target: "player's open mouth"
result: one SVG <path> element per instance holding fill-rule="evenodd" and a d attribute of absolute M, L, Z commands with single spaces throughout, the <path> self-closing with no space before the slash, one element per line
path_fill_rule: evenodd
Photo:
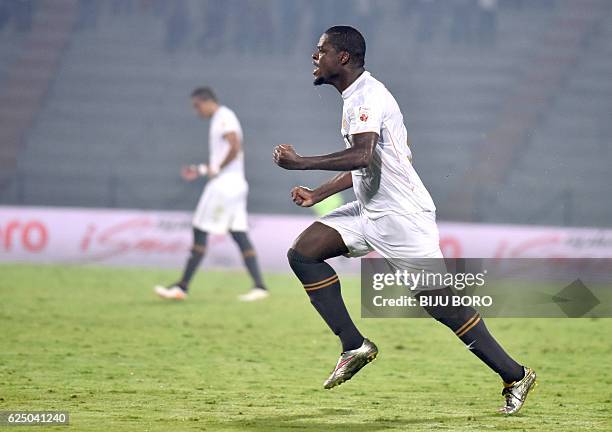
<path fill-rule="evenodd" d="M 313 70 L 313 75 L 317 75 L 319 71 L 319 69 L 318 65 L 313 63 L 313 64 L 315 67 Z"/>

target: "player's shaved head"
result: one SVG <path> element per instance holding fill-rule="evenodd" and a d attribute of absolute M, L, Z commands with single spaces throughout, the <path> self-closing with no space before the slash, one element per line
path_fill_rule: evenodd
<path fill-rule="evenodd" d="M 201 100 L 203 101 L 207 101 L 211 100 L 212 101 L 217 102 L 217 99 L 215 94 L 211 88 L 207 87 L 198 87 L 192 91 L 191 96 L 192 98 L 196 98 Z"/>
<path fill-rule="evenodd" d="M 332 45 L 335 50 L 339 52 L 343 51 L 348 53 L 350 57 L 350 63 L 356 67 L 363 67 L 365 62 L 366 44 L 363 35 L 356 29 L 350 26 L 332 26 L 325 33 L 328 37 L 328 42 Z"/>

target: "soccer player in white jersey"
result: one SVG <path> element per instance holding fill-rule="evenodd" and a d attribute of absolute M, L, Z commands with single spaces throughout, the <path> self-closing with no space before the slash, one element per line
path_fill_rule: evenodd
<path fill-rule="evenodd" d="M 244 156 L 242 148 L 243 133 L 239 120 L 233 111 L 225 106 L 219 104 L 213 91 L 209 88 L 196 88 L 191 95 L 193 108 L 201 118 L 210 119 L 209 136 L 209 163 L 205 164 L 187 166 L 182 169 L 182 177 L 188 181 L 193 181 L 200 177 L 207 177 L 208 181 L 202 194 L 193 218 L 193 246 L 180 281 L 168 287 L 156 286 L 154 291 L 164 299 L 186 299 L 189 284 L 206 251 L 208 234 L 224 234 L 229 232 L 241 251 L 245 265 L 253 281 L 253 288 L 247 293 L 238 297 L 244 301 L 252 301 L 262 299 L 268 296 L 268 292 L 263 282 L 254 249 L 247 234 L 247 202 L 248 186 L 244 173 Z"/>
<path fill-rule="evenodd" d="M 374 250 L 390 262 L 397 258 L 441 258 L 434 203 L 412 165 L 406 130 L 398 104 L 385 86 L 364 69 L 365 39 L 356 29 L 346 26 L 333 26 L 322 35 L 312 56 L 314 67 L 314 85 L 330 84 L 340 92 L 344 102 L 341 131 L 347 149 L 334 153 L 317 156 L 301 156 L 287 143 L 274 148 L 273 159 L 280 167 L 291 170 L 328 170 L 341 172 L 314 190 L 301 186 L 291 189 L 292 200 L 299 206 L 308 207 L 338 192 L 353 187 L 357 200 L 336 209 L 308 227 L 297 239 L 288 253 L 289 264 L 304 286 L 312 304 L 342 343 L 342 352 L 334 370 L 324 384 L 324 388 L 332 388 L 349 379 L 379 354 L 376 345 L 364 337 L 354 324 L 343 302 L 338 276 L 325 260 L 342 255 L 358 258 Z M 521 408 L 529 391 L 534 387 L 536 375 L 532 369 L 524 367 L 511 358 L 490 334 L 479 314 L 471 307 L 437 307 L 425 307 L 430 315 L 451 329 L 482 361 L 499 374 L 505 384 L 502 393 L 506 401 L 500 412 L 511 415 Z M 435 297 L 446 297 L 452 294 L 451 288 L 447 287 L 417 294 Z"/>

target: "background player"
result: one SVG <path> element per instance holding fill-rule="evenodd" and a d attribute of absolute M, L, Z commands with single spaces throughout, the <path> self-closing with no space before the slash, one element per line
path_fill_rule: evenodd
<path fill-rule="evenodd" d="M 172 299 L 185 299 L 190 281 L 202 260 L 206 251 L 208 233 L 223 234 L 229 232 L 241 251 L 245 265 L 253 281 L 254 287 L 246 294 L 239 297 L 242 301 L 252 301 L 262 299 L 269 295 L 262 279 L 255 252 L 247 233 L 247 204 L 248 184 L 244 175 L 244 157 L 242 147 L 243 134 L 238 118 L 232 110 L 219 104 L 213 91 L 209 88 L 196 88 L 191 95 L 193 108 L 200 117 L 211 120 L 209 130 L 209 163 L 183 167 L 181 174 L 185 180 L 192 181 L 201 176 L 208 176 L 208 182 L 202 194 L 193 218 L 193 245 L 180 281 L 168 287 L 156 286 L 154 291 L 163 298 Z"/>
<path fill-rule="evenodd" d="M 276 146 L 273 155 L 274 161 L 283 168 L 294 170 L 329 170 L 342 172 L 314 190 L 298 186 L 291 191 L 293 202 L 307 208 L 338 192 L 353 187 L 357 200 L 341 207 L 312 224 L 297 239 L 288 253 L 289 263 L 304 287 L 313 305 L 342 343 L 342 353 L 333 372 L 324 384 L 324 388 L 332 388 L 349 379 L 378 354 L 378 348 L 359 332 L 348 313 L 342 298 L 338 276 L 325 260 L 340 255 L 361 256 L 375 250 L 386 258 L 442 258 L 433 202 L 411 163 L 412 156 L 402 115 L 396 101 L 386 88 L 364 69 L 365 39 L 356 29 L 346 26 L 334 26 L 323 34 L 313 55 L 314 85 L 331 84 L 340 92 L 344 101 L 341 132 L 347 148 L 343 151 L 321 156 L 302 157 L 296 153 L 291 145 Z M 500 411 L 507 414 L 515 413 L 521 408 L 529 392 L 535 384 L 535 373 L 514 361 L 492 337 L 478 313 L 471 307 L 427 307 L 428 313 L 454 331 L 473 353 L 500 375 L 505 384 L 502 393 L 507 401 Z M 452 292 L 448 288 L 421 294 L 435 296 L 448 296 Z"/>

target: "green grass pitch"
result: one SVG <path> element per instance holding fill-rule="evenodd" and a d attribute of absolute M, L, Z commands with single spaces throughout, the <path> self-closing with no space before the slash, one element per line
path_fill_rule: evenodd
<path fill-rule="evenodd" d="M 267 275 L 273 296 L 257 304 L 240 304 L 235 298 L 248 287 L 248 278 L 242 273 L 200 271 L 193 286 L 191 297 L 185 303 L 168 303 L 155 298 L 151 289 L 155 283 L 173 281 L 177 271 L 145 269 L 117 269 L 58 266 L 1 265 L 0 270 L 0 410 L 69 410 L 71 426 L 53 430 L 102 431 L 272 431 L 281 430 L 334 431 L 431 430 L 612 431 L 612 319 L 489 319 L 486 324 L 514 356 L 537 370 L 540 383 L 519 415 L 507 419 L 494 413 L 502 401 L 500 380 L 482 364 L 444 327 L 429 319 L 357 319 L 360 329 L 380 346 L 379 358 L 346 384 L 328 392 L 321 387 L 337 358 L 340 346 L 313 309 L 298 282 L 290 275 Z M 343 277 L 343 290 L 349 306 L 357 318 L 359 311 L 358 279 Z"/>

